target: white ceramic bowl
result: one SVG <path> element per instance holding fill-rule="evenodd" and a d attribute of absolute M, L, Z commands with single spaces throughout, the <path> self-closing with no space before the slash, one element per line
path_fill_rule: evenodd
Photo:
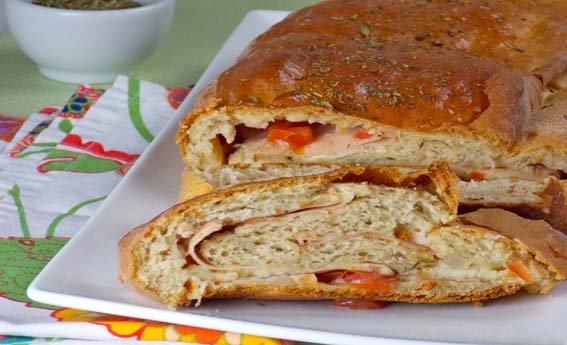
<path fill-rule="evenodd" d="M 8 24 L 11 32 L 18 44 L 26 55 L 37 64 L 40 72 L 47 77 L 65 82 L 80 83 L 95 83 L 112 81 L 118 74 L 128 74 L 135 65 L 148 56 L 155 50 L 159 42 L 169 31 L 174 12 L 175 0 L 138 0 L 143 6 L 129 9 L 96 11 L 56 9 L 32 4 L 30 0 L 5 0 Z"/>

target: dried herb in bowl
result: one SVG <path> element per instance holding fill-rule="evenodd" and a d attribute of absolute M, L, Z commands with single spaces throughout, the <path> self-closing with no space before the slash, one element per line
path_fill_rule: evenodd
<path fill-rule="evenodd" d="M 114 10 L 132 8 L 143 6 L 139 3 L 132 0 L 32 0 L 32 3 L 38 5 L 63 9 L 78 10 Z"/>

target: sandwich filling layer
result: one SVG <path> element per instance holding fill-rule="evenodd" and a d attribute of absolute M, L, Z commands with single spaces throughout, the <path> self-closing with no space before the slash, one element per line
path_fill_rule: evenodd
<path fill-rule="evenodd" d="M 527 180 L 538 180 L 550 176 L 562 176 L 567 167 L 554 153 L 543 147 L 537 151 L 511 152 L 481 139 L 470 136 L 458 136 L 440 131 L 429 133 L 397 129 L 353 118 L 346 120 L 347 116 L 339 120 L 326 116 L 288 112 L 284 119 L 273 120 L 270 115 L 240 113 L 236 111 L 228 116 L 219 111 L 214 111 L 206 116 L 199 117 L 187 132 L 191 141 L 187 143 L 185 159 L 189 166 L 202 170 L 216 168 L 223 164 L 282 163 L 368 164 L 426 166 L 438 160 L 446 161 L 462 179 L 474 179 L 480 175 L 483 179 L 516 178 Z"/>

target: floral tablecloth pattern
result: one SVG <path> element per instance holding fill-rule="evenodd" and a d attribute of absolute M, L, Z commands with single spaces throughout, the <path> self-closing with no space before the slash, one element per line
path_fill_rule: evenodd
<path fill-rule="evenodd" d="M 189 88 L 168 88 L 133 78 L 119 77 L 109 90 L 80 85 L 65 106 L 47 106 L 25 119 L 0 116 L 0 344 L 47 343 L 83 343 L 74 339 L 95 340 L 118 344 L 123 340 L 142 340 L 229 345 L 282 345 L 287 342 L 253 336 L 128 318 L 40 304 L 29 299 L 26 294 L 26 288 L 45 265 L 80 228 L 134 163 L 163 126 L 173 115 L 175 110 L 189 92 Z"/>

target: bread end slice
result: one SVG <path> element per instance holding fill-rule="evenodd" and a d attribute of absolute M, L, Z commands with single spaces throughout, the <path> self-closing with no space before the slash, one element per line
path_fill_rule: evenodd
<path fill-rule="evenodd" d="M 443 163 L 407 175 L 393 167 L 348 167 L 322 174 L 239 186 L 192 199 L 176 206 L 125 236 L 120 243 L 120 277 L 123 282 L 175 308 L 209 298 L 327 299 L 346 298 L 424 303 L 480 301 L 514 293 L 522 288 L 545 294 L 566 277 L 542 246 L 516 240 L 515 235 L 526 231 L 515 227 L 526 226 L 524 222 L 512 223 L 504 231 L 494 224 L 489 227 L 467 218 L 467 223 L 457 219 L 457 201 L 453 183 L 454 177 Z M 543 226 L 541 232 L 554 234 L 554 241 L 567 243 L 566 236 Z"/>

